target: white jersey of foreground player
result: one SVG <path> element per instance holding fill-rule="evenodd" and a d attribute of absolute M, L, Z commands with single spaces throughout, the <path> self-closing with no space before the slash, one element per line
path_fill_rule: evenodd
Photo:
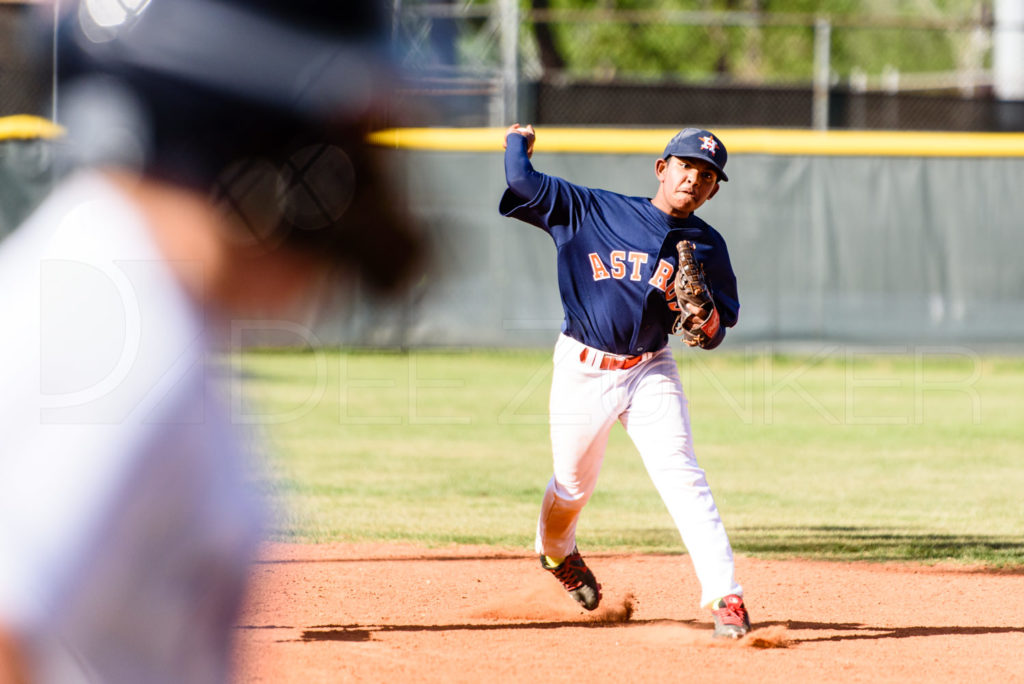
<path fill-rule="evenodd" d="M 0 244 L 0 490 L 0 622 L 24 648 L 29 676 L 39 682 L 228 682 L 231 638 L 242 597 L 249 563 L 259 537 L 262 509 L 246 484 L 245 442 L 231 422 L 227 403 L 219 395 L 203 311 L 187 297 L 151 239 L 144 220 L 126 196 L 97 172 L 70 179 L 17 231 Z"/>

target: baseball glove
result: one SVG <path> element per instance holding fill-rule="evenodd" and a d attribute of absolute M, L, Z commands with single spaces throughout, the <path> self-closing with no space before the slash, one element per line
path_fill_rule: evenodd
<path fill-rule="evenodd" d="M 678 263 L 674 283 L 674 288 L 681 313 L 673 325 L 672 333 L 681 336 L 686 345 L 705 348 L 714 340 L 720 329 L 719 316 L 710 290 L 706 283 L 703 268 L 694 255 L 695 246 L 693 242 L 684 240 L 677 243 Z"/>

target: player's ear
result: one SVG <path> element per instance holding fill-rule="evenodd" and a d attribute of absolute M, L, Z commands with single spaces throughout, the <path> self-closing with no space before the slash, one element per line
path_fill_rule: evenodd
<path fill-rule="evenodd" d="M 655 169 L 657 179 L 660 181 L 667 166 L 667 161 L 663 158 L 658 158 L 655 163 Z"/>
<path fill-rule="evenodd" d="M 719 190 L 721 186 L 719 181 L 716 182 L 713 188 L 705 201 L 712 199 L 716 195 Z"/>

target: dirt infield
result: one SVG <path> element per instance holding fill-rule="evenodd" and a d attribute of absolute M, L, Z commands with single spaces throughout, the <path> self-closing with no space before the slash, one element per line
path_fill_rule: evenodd
<path fill-rule="evenodd" d="M 696 606 L 698 587 L 686 556 L 589 554 L 587 560 L 604 586 L 605 601 L 592 615 L 576 607 L 552 578 L 538 568 L 535 557 L 522 551 L 464 546 L 434 549 L 392 544 L 318 545 L 268 544 L 255 568 L 252 597 L 238 625 L 237 674 L 241 682 L 573 682 L 671 681 L 742 682 L 1024 682 L 1024 574 L 984 572 L 967 568 L 737 559 L 738 573 L 756 629 L 741 642 L 723 643 L 710 640 L 710 615 Z"/>

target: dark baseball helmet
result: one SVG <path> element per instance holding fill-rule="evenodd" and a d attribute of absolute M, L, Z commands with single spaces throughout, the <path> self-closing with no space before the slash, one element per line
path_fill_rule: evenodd
<path fill-rule="evenodd" d="M 61 16 L 58 34 L 58 76 L 62 82 L 86 72 L 105 73 L 133 81 L 142 80 L 167 89 L 193 88 L 193 98 L 223 97 L 227 101 L 307 116 L 361 117 L 393 81 L 388 24 L 380 3 L 367 0 L 356 2 L 326 2 L 314 0 L 127 0 L 122 2 L 82 0 Z"/>
<path fill-rule="evenodd" d="M 297 247 L 354 264 L 371 284 L 387 289 L 407 273 L 420 247 L 398 197 L 389 196 L 398 184 L 388 180 L 365 142 L 365 133 L 380 124 L 398 74 L 390 40 L 388 13 L 379 1 L 329 2 L 314 0 L 80 0 L 64 7 L 57 26 L 58 119 L 69 129 L 69 141 L 79 163 L 126 166 L 148 176 L 211 193 L 244 224 L 255 227 L 248 238 L 267 248 Z M 274 214 L 273 228 L 268 231 L 266 215 Z"/>

